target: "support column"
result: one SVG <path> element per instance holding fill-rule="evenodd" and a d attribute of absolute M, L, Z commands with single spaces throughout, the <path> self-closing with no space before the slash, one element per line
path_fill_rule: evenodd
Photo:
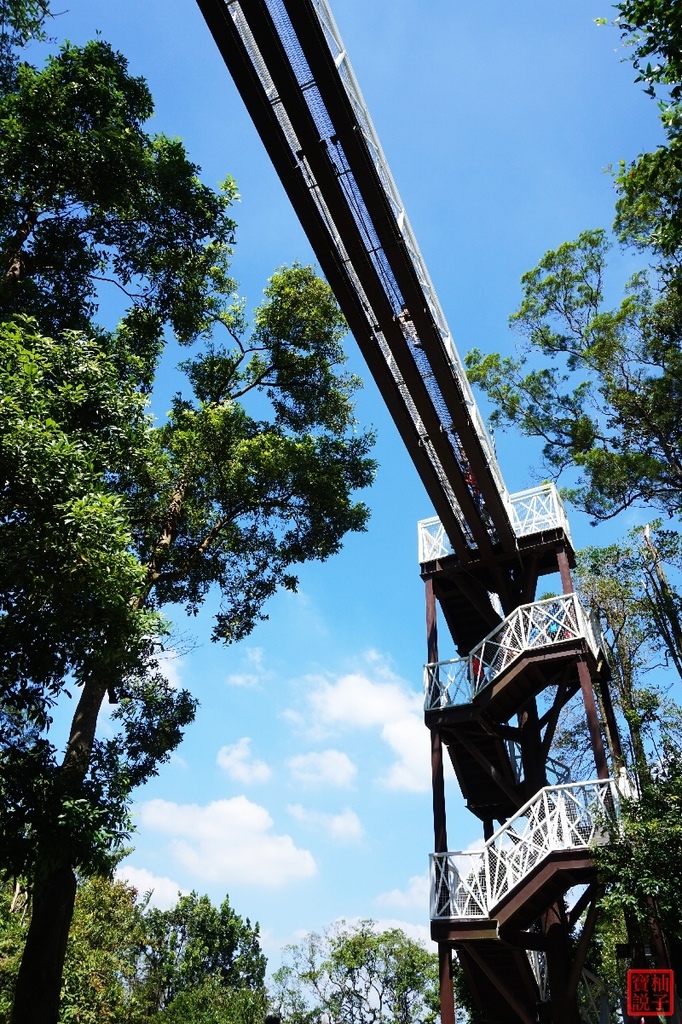
<path fill-rule="evenodd" d="M 439 970 L 440 1012 L 441 1024 L 455 1024 L 455 1009 L 452 967 L 452 953 L 447 943 L 438 942 Z"/>
<path fill-rule="evenodd" d="M 430 729 L 434 832 L 434 851 L 438 853 L 447 851 L 447 834 L 445 800 L 442 743 L 440 733 L 435 729 Z M 438 662 L 437 615 L 436 601 L 431 578 L 425 581 L 427 643 L 427 662 L 431 664 Z"/>
<path fill-rule="evenodd" d="M 578 675 L 585 709 L 587 722 L 598 778 L 605 779 L 609 777 L 609 773 L 594 693 L 591 677 L 587 664 L 581 660 L 578 664 Z M 564 545 L 557 545 L 557 558 L 564 594 L 573 593 L 573 587 L 567 554 Z"/>
<path fill-rule="evenodd" d="M 443 747 L 439 731 L 430 729 L 434 833 L 434 849 L 436 853 L 446 852 L 448 847 L 443 765 Z M 439 968 L 439 984 L 441 1024 L 455 1024 L 455 1009 L 452 967 L 452 951 L 447 943 L 438 942 Z M 425 580 L 427 645 L 427 659 L 430 664 L 438 662 L 437 617 L 437 609 L 432 579 Z"/>
<path fill-rule="evenodd" d="M 620 737 L 620 733 L 614 710 L 608 683 L 602 676 L 599 680 L 599 692 L 604 715 L 608 740 L 614 765 L 614 775 L 625 765 Z"/>
<path fill-rule="evenodd" d="M 551 1015 L 552 1024 L 580 1024 L 580 1020 L 575 992 L 570 992 L 571 956 L 570 940 L 562 902 L 557 902 L 541 917 L 546 946 L 547 967 L 550 993 Z"/>

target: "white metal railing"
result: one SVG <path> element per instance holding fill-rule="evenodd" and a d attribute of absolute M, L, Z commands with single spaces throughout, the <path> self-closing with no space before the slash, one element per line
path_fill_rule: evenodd
<path fill-rule="evenodd" d="M 564 641 L 583 637 L 596 657 L 599 651 L 599 643 L 592 622 L 575 594 L 567 594 L 521 606 L 490 632 L 466 657 L 428 664 L 424 667 L 425 710 L 435 710 L 458 704 L 469 703 L 525 652 L 550 647 Z"/>
<path fill-rule="evenodd" d="M 570 542 L 571 536 L 566 511 L 557 489 L 553 483 L 546 483 L 539 486 L 515 493 L 507 496 L 510 520 L 518 538 L 562 527 Z M 454 550 L 438 517 L 431 517 L 418 522 L 419 564 L 447 557 L 453 554 Z"/>
<path fill-rule="evenodd" d="M 431 855 L 431 920 L 492 918 L 494 909 L 542 860 L 554 852 L 564 850 L 582 850 L 609 841 L 604 829 L 605 818 L 618 812 L 618 791 L 612 780 L 607 779 L 543 788 L 490 838 L 481 851 L 440 853 Z"/>
<path fill-rule="evenodd" d="M 454 554 L 454 550 L 450 542 L 444 527 L 437 515 L 429 518 L 418 521 L 418 538 L 419 560 L 420 564 L 440 559 Z"/>
<path fill-rule="evenodd" d="M 517 537 L 522 537 L 542 532 L 542 531 L 562 527 L 569 540 L 571 539 L 569 526 L 565 508 L 555 485 L 550 482 L 509 495 L 511 510 L 511 520 Z"/>
<path fill-rule="evenodd" d="M 383 187 L 384 196 L 392 210 L 428 307 L 438 328 L 441 340 L 462 393 L 470 417 L 490 470 L 503 497 L 507 498 L 507 492 L 487 428 L 476 402 L 463 362 L 458 352 L 424 260 L 415 237 L 387 161 L 327 0 L 313 0 L 318 18 L 325 34 L 326 40 L 353 109 L 359 127 Z"/>

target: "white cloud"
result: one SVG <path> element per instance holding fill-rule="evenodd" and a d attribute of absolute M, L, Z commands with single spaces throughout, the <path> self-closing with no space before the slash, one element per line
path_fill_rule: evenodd
<path fill-rule="evenodd" d="M 169 648 L 160 652 L 156 657 L 159 672 L 162 674 L 172 688 L 176 690 L 180 688 L 181 684 L 181 671 L 184 665 L 184 661 L 173 648 Z"/>
<path fill-rule="evenodd" d="M 203 806 L 192 804 L 180 804 L 160 799 L 148 801 L 140 806 L 140 818 L 145 827 L 171 836 L 171 851 L 177 861 L 199 878 L 228 885 L 238 883 L 276 887 L 313 876 L 318 870 L 310 850 L 297 848 L 290 835 L 277 835 L 272 832 L 273 821 L 266 809 L 241 796 L 226 800 L 218 800 Z"/>
<path fill-rule="evenodd" d="M 376 904 L 408 908 L 417 908 L 427 912 L 429 905 L 429 891 L 430 887 L 429 874 L 425 874 L 412 876 L 409 880 L 405 890 L 395 889 L 381 894 L 375 899 Z"/>
<path fill-rule="evenodd" d="M 243 737 L 234 744 L 223 746 L 218 752 L 216 759 L 217 764 L 233 779 L 244 784 L 267 781 L 272 775 L 271 769 L 266 763 L 251 756 L 250 747 L 251 741 L 249 737 Z"/>
<path fill-rule="evenodd" d="M 357 774 L 357 768 L 347 754 L 333 749 L 295 756 L 286 762 L 295 780 L 306 783 L 317 783 L 342 787 L 350 785 Z"/>
<path fill-rule="evenodd" d="M 116 869 L 115 874 L 116 878 L 127 882 L 137 890 L 140 897 L 151 891 L 150 906 L 163 910 L 168 909 L 176 903 L 179 893 L 183 891 L 178 883 L 167 877 L 156 876 L 144 868 L 139 868 L 129 864 L 124 864 Z"/>
<path fill-rule="evenodd" d="M 300 822 L 320 827 L 333 839 L 340 842 L 354 842 L 362 838 L 364 831 L 362 824 L 356 813 L 348 808 L 339 814 L 331 814 L 304 809 L 300 804 L 287 806 L 287 810 L 294 818 Z"/>
<path fill-rule="evenodd" d="M 384 658 L 371 651 L 366 658 L 366 671 L 351 672 L 333 679 L 321 676 L 309 677 L 307 699 L 314 731 L 345 726 L 349 728 L 378 729 L 382 739 L 397 757 L 379 780 L 387 788 L 416 792 L 427 792 L 430 787 L 430 762 L 428 733 L 423 724 L 423 698 L 386 667 Z M 307 720 L 294 710 L 287 716 L 292 723 L 298 725 Z"/>
<path fill-rule="evenodd" d="M 243 671 L 228 675 L 226 679 L 226 685 L 250 689 L 258 689 L 271 673 L 264 666 L 264 650 L 260 647 L 253 647 L 243 649 L 243 659 L 245 663 L 245 667 Z"/>

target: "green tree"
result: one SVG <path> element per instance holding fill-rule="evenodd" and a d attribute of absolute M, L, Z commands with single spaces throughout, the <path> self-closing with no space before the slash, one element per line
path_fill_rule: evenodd
<path fill-rule="evenodd" d="M 0 0 L 0 89 L 4 91 L 11 86 L 18 64 L 17 52 L 32 39 L 45 39 L 44 25 L 49 16 L 49 0 Z"/>
<path fill-rule="evenodd" d="M 234 913 L 227 899 L 216 909 L 206 896 L 183 896 L 166 912 L 147 907 L 147 897 L 139 898 L 136 890 L 125 882 L 95 876 L 79 883 L 64 967 L 64 980 L 59 1019 L 62 1024 L 75 1020 L 84 1024 L 142 1024 L 146 1022 L 197 1024 L 261 1024 L 266 1011 L 266 994 L 264 984 L 265 959 L 260 949 L 258 928 Z M 0 1018 L 9 1019 L 13 989 L 28 921 L 26 892 L 6 884 L 0 891 Z"/>
<path fill-rule="evenodd" d="M 676 5 L 659 0 L 621 0 L 616 6 L 618 13 L 616 22 L 632 51 L 631 59 L 638 74 L 636 81 L 645 83 L 651 95 L 655 95 L 657 85 L 662 85 L 675 101 L 682 97 L 682 17 Z"/>
<path fill-rule="evenodd" d="M 221 991 L 227 1012 L 230 993 L 241 991 L 252 993 L 258 1009 L 264 1010 L 264 981 L 266 961 L 259 944 L 259 929 L 233 911 L 227 896 L 219 908 L 214 907 L 208 897 L 193 892 L 180 898 L 170 910 L 149 909 L 144 916 L 145 936 L 144 949 L 139 961 L 140 997 L 144 999 L 147 1012 L 174 1011 L 163 1016 L 162 1020 L 180 1018 L 180 1011 L 191 1004 L 197 1009 Z M 248 998 L 242 1005 L 242 1011 L 248 1011 Z"/>
<path fill-rule="evenodd" d="M 16 977 L 18 973 L 28 920 L 29 910 L 27 893 L 18 882 L 12 883 L 6 882 L 0 886 L 0 1020 L 10 1020 Z"/>
<path fill-rule="evenodd" d="M 609 914 L 624 912 L 637 922 L 645 938 L 658 953 L 659 966 L 671 966 L 678 976 L 682 968 L 682 932 L 680 912 L 680 894 L 682 855 L 682 764 L 679 750 L 668 748 L 664 763 L 658 766 L 644 782 L 640 799 L 624 801 L 618 830 L 613 829 L 609 844 L 595 849 L 594 856 L 607 889 L 602 903 Z"/>
<path fill-rule="evenodd" d="M 399 929 L 376 932 L 373 921 L 363 921 L 350 928 L 342 922 L 322 935 L 310 934 L 297 946 L 286 947 L 284 964 L 274 975 L 275 986 L 271 1000 L 284 1020 L 293 1024 L 312 1024 L 327 1014 L 328 1020 L 344 1024 L 432 1024 L 438 1013 L 438 959 L 419 943 L 410 939 Z"/>
<path fill-rule="evenodd" d="M 145 1018 L 142 1005 L 137 996 L 135 984 L 139 969 L 138 957 L 145 940 L 146 925 L 143 908 L 138 903 L 136 890 L 124 882 L 95 877 L 83 881 L 79 886 L 66 955 L 59 1021 L 66 1023 L 73 1020 L 81 1024 L 99 1024 L 103 1021 L 119 1024 L 140 1024 Z"/>
<path fill-rule="evenodd" d="M 620 733 L 624 724 L 630 748 L 625 759 L 629 769 L 642 781 L 649 779 L 649 760 L 659 760 L 666 747 L 681 741 L 682 710 L 667 694 L 670 684 L 670 666 L 676 670 L 678 681 L 682 676 L 679 645 L 680 595 L 668 582 L 664 564 L 679 572 L 682 540 L 679 535 L 656 523 L 651 527 L 634 529 L 619 543 L 600 548 L 590 547 L 578 552 L 575 579 L 583 604 L 595 615 L 600 627 L 611 673 L 609 691 L 620 717 Z"/>
<path fill-rule="evenodd" d="M 267 996 L 264 990 L 236 989 L 228 988 L 209 978 L 196 989 L 182 991 L 167 1009 L 155 1016 L 154 1020 L 161 1024 L 262 1024 L 267 1010 Z"/>
<path fill-rule="evenodd" d="M 637 73 L 636 81 L 644 84 L 646 91 L 653 97 L 659 97 L 659 111 L 666 139 L 665 143 L 652 152 L 642 154 L 630 164 L 622 163 L 616 181 L 618 192 L 616 228 L 621 240 L 645 251 L 649 260 L 652 256 L 666 279 L 674 283 L 674 293 L 680 292 L 680 250 L 682 243 L 682 191 L 680 184 L 682 173 L 682 84 L 682 20 L 676 5 L 662 0 L 620 0 L 617 20 Z"/>
<path fill-rule="evenodd" d="M 154 665 L 165 628 L 157 609 L 178 603 L 194 614 L 212 586 L 222 595 L 214 638 L 227 642 L 247 636 L 277 587 L 296 588 L 293 566 L 334 554 L 347 530 L 363 530 L 369 513 L 352 493 L 372 481 L 371 436 L 357 429 L 351 397 L 359 382 L 341 371 L 345 325 L 328 288 L 309 268 L 295 266 L 274 274 L 250 331 L 228 270 L 235 225 L 228 214 L 235 187 L 230 182 L 218 193 L 203 185 L 180 143 L 144 131 L 153 104 L 143 80 L 129 76 L 125 59 L 101 41 L 81 47 L 66 46 L 40 70 L 21 63 L 0 96 L 0 239 L 6 273 L 0 281 L 1 415 L 0 651 L 3 667 L 0 851 L 5 872 L 31 879 L 31 920 L 13 1008 L 15 1022 L 56 1020 L 60 979 L 75 891 L 75 869 L 84 874 L 106 870 L 126 834 L 129 794 L 168 757 L 195 711 L 190 694 L 173 692 Z M 182 365 L 187 382 L 166 421 L 157 426 L 146 416 L 145 404 L 168 331 L 193 350 Z M 52 708 L 79 691 L 65 755 L 60 759 L 49 737 Z M 110 332 L 92 322 L 104 282 L 121 294 L 125 308 L 118 328 Z M 108 694 L 120 732 L 110 741 L 96 738 L 98 713 Z"/>
<path fill-rule="evenodd" d="M 644 503 L 674 516 L 682 512 L 682 434 L 677 411 L 682 390 L 682 358 L 678 341 L 682 324 L 682 301 L 673 289 L 656 299 L 644 275 L 635 275 L 620 306 L 613 310 L 603 308 L 604 275 L 608 245 L 604 231 L 590 231 L 544 255 L 537 268 L 523 275 L 524 300 L 510 320 L 528 340 L 528 348 L 516 358 L 471 351 L 467 357 L 470 379 L 482 387 L 495 406 L 492 422 L 516 425 L 524 434 L 541 438 L 546 466 L 554 477 L 569 469 L 577 469 L 582 476 L 568 492 L 571 500 L 597 519 L 609 518 L 633 504 Z M 542 365 L 536 365 L 535 354 L 543 356 Z"/>

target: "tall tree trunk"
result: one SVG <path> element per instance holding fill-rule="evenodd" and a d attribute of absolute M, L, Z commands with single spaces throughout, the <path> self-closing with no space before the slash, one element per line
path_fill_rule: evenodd
<path fill-rule="evenodd" d="M 12 1024 L 57 1024 L 63 967 L 76 892 L 76 878 L 70 866 L 64 866 L 51 872 L 40 889 L 34 892 L 31 920 L 17 980 L 11 1020 Z"/>
<path fill-rule="evenodd" d="M 65 862 L 60 864 L 51 856 L 49 870 L 40 881 L 36 878 L 33 911 L 15 992 L 11 1024 L 57 1024 L 65 953 L 75 900 L 76 882 L 72 864 Z M 73 798 L 78 796 L 89 767 L 99 712 L 107 690 L 114 696 L 117 679 L 111 678 L 105 681 L 91 677 L 84 685 L 73 719 L 64 759 L 60 767 L 61 793 Z M 145 603 L 156 582 L 160 568 L 174 543 L 183 508 L 185 489 L 184 479 L 180 478 L 171 497 L 164 522 L 147 569 L 147 580 L 142 592 L 131 603 L 136 610 Z"/>
<path fill-rule="evenodd" d="M 15 990 L 11 1024 L 57 1024 L 64 962 L 69 931 L 75 902 L 76 882 L 73 866 L 65 860 L 61 863 L 51 850 L 50 855 L 38 860 L 34 882 L 32 914 Z M 107 683 L 89 680 L 84 686 L 72 723 L 67 749 L 60 771 L 62 783 L 61 792 L 72 797 L 78 794 L 88 769 L 99 711 L 107 689 Z"/>
<path fill-rule="evenodd" d="M 36 226 L 38 215 L 37 209 L 31 209 L 17 229 L 10 240 L 6 250 L 7 256 L 5 275 L 6 280 L 15 283 L 23 277 L 24 269 L 24 256 L 23 247 Z"/>

